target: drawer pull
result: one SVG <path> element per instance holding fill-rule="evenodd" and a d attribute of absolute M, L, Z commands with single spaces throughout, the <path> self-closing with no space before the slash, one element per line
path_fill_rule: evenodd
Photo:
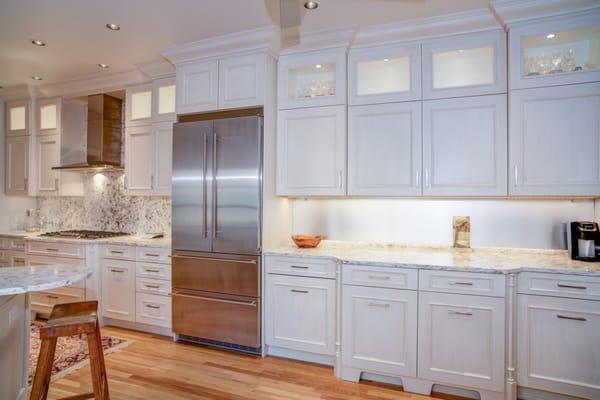
<path fill-rule="evenodd" d="M 146 256 L 151 257 L 158 257 L 161 255 L 154 253 L 145 253 Z"/>
<path fill-rule="evenodd" d="M 390 276 L 382 276 L 368 275 L 368 279 L 377 280 L 389 280 L 390 278 Z"/>
<path fill-rule="evenodd" d="M 57 252 L 60 250 L 57 248 L 46 248 L 46 251 Z"/>
<path fill-rule="evenodd" d="M 120 255 L 124 254 L 124 251 L 120 250 L 111 250 L 110 253 L 113 254 L 122 254 Z"/>
<path fill-rule="evenodd" d="M 59 299 L 59 296 L 51 295 L 46 295 L 47 298 L 52 299 Z"/>
<path fill-rule="evenodd" d="M 469 286 L 473 286 L 473 282 L 465 281 L 452 281 L 448 283 L 451 285 L 456 285 Z"/>
<path fill-rule="evenodd" d="M 310 267 L 306 266 L 292 265 L 290 265 L 291 268 L 300 269 L 307 269 Z"/>
<path fill-rule="evenodd" d="M 160 270 L 154 269 L 145 269 L 146 272 L 155 273 L 160 273 Z"/>
<path fill-rule="evenodd" d="M 374 307 L 389 308 L 390 306 L 390 304 L 388 303 L 375 303 L 372 302 L 368 303 L 369 308 L 370 307 Z"/>
<path fill-rule="evenodd" d="M 15 257 L 13 258 L 14 262 L 23 263 L 25 262 L 25 259 L 23 258 Z"/>
<path fill-rule="evenodd" d="M 557 318 L 562 319 L 572 320 L 585 322 L 587 319 L 583 317 L 579 317 L 569 316 L 565 315 L 557 314 Z"/>
<path fill-rule="evenodd" d="M 148 308 L 155 309 L 160 309 L 160 306 L 156 306 L 148 304 L 144 305 Z"/>
<path fill-rule="evenodd" d="M 471 312 L 464 311 L 448 310 L 448 313 L 451 314 L 456 315 L 471 316 L 474 314 Z"/>
<path fill-rule="evenodd" d="M 309 293 L 309 291 L 307 290 L 301 290 L 295 289 L 291 289 L 291 292 L 298 293 Z"/>
<path fill-rule="evenodd" d="M 585 290 L 588 288 L 585 286 L 574 285 L 564 284 L 559 283 L 556 285 L 560 288 L 565 288 L 576 289 Z"/>
<path fill-rule="evenodd" d="M 153 289 L 158 289 L 161 287 L 158 285 L 146 284 L 145 287 Z"/>
<path fill-rule="evenodd" d="M 122 273 L 126 271 L 123 269 L 119 269 L 111 268 L 110 270 L 111 272 Z"/>

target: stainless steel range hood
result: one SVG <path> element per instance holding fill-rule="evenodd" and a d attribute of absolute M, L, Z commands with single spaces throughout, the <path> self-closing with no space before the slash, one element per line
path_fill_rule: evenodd
<path fill-rule="evenodd" d="M 94 170 L 121 170 L 122 110 L 122 100 L 105 94 L 88 96 L 87 125 L 87 134 L 77 130 L 64 130 L 61 134 L 61 165 L 52 169 L 61 170 L 81 171 Z"/>

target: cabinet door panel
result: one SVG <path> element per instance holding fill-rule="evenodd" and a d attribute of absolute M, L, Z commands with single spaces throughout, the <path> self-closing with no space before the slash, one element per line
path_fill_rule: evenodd
<path fill-rule="evenodd" d="M 36 117 L 39 135 L 52 134 L 59 134 L 61 131 L 61 118 L 62 112 L 61 108 L 62 102 L 60 98 L 55 98 L 53 99 L 47 99 L 38 101 L 36 106 L 37 112 Z"/>
<path fill-rule="evenodd" d="M 172 159 L 173 125 L 169 122 L 165 122 L 166 123 L 153 124 L 154 137 L 155 143 L 155 167 L 154 190 L 154 194 L 161 195 L 171 195 Z"/>
<path fill-rule="evenodd" d="M 58 135 L 51 135 L 49 136 L 42 136 L 38 138 L 37 152 L 38 164 L 38 185 L 37 189 L 40 195 L 58 194 L 59 182 L 59 172 L 51 168 L 59 165 L 59 148 Z"/>
<path fill-rule="evenodd" d="M 29 136 L 20 136 L 16 137 L 6 137 L 6 162 L 5 193 L 11 195 L 28 195 L 29 154 Z"/>
<path fill-rule="evenodd" d="M 128 128 L 126 129 L 126 159 L 125 161 L 126 187 L 129 193 L 134 194 L 151 194 L 154 186 L 155 144 L 152 125 Z"/>
<path fill-rule="evenodd" d="M 7 102 L 5 107 L 6 111 L 6 136 L 17 136 L 28 135 L 30 134 L 29 125 L 29 113 L 30 101 L 15 101 L 13 102 Z"/>
<path fill-rule="evenodd" d="M 153 99 L 152 98 L 152 84 L 145 84 L 127 88 L 126 93 L 126 127 L 146 125 L 152 122 Z"/>
<path fill-rule="evenodd" d="M 324 107 L 282 111 L 279 113 L 277 147 L 277 193 L 281 195 L 340 195 L 345 194 L 346 141 L 345 106 L 340 106 Z"/>
<path fill-rule="evenodd" d="M 511 160 L 510 193 L 516 195 L 600 195 L 600 83 L 512 91 L 510 99 L 511 108 L 510 113 L 510 154 Z"/>
<path fill-rule="evenodd" d="M 596 301 L 556 298 L 542 296 L 518 295 L 518 348 L 517 368 L 519 385 L 573 396 L 591 399 L 600 398 L 600 346 L 596 343 L 600 329 L 600 302 Z"/>
<path fill-rule="evenodd" d="M 507 140 L 506 117 L 506 95 L 500 95 L 474 97 L 431 101 L 423 102 L 423 154 L 424 182 L 423 195 L 506 195 L 507 187 Z"/>
<path fill-rule="evenodd" d="M 168 78 L 163 78 L 152 81 L 152 122 L 175 122 L 176 118 L 175 108 L 176 110 L 176 91 L 175 78 L 170 77 Z"/>
<path fill-rule="evenodd" d="M 263 53 L 256 55 L 238 56 L 229 58 L 225 58 L 219 61 L 219 107 L 224 109 L 255 106 L 264 104 L 264 94 L 266 63 L 266 57 Z"/>
<path fill-rule="evenodd" d="M 417 342 L 417 291 L 362 287 L 343 285 L 343 304 L 342 329 L 343 365 L 369 372 L 416 377 L 417 360 L 416 356 Z"/>
<path fill-rule="evenodd" d="M 420 195 L 421 151 L 421 102 L 408 103 L 387 104 L 368 106 L 351 107 L 349 113 L 348 152 L 348 195 Z"/>
<path fill-rule="evenodd" d="M 206 62 L 185 64 L 178 66 L 176 71 L 177 89 L 176 97 L 177 99 L 177 105 L 176 110 L 177 114 L 182 114 L 213 110 L 216 110 L 218 106 L 218 93 L 217 89 L 218 85 L 218 60 Z"/>
<path fill-rule="evenodd" d="M 128 261 L 112 260 L 104 259 L 102 262 L 102 300 L 101 304 L 104 317 L 130 321 L 135 321 L 135 263 Z"/>

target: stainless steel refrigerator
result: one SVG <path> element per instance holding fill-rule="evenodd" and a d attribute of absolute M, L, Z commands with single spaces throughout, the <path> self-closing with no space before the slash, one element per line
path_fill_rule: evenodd
<path fill-rule="evenodd" d="M 262 146 L 263 119 L 261 108 L 178 117 L 180 122 L 174 125 L 173 140 L 172 207 L 172 328 L 178 340 L 192 341 L 246 352 L 259 353 L 261 349 L 260 319 L 261 301 L 261 278 Z"/>

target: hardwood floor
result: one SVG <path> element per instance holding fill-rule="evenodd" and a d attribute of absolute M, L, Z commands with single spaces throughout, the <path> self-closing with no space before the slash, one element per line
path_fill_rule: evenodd
<path fill-rule="evenodd" d="M 306 400 L 318 399 L 331 400 L 398 400 L 402 399 L 425 400 L 432 398 L 403 392 L 396 387 L 366 382 L 357 384 L 334 378 L 332 368 L 272 357 L 262 358 L 231 353 L 191 344 L 175 343 L 169 338 L 121 329 L 104 327 L 102 333 L 130 340 L 132 344 L 121 351 L 105 356 L 111 400 L 128 399 L 148 400 L 152 399 L 171 400 L 209 399 L 214 400 L 273 400 L 277 399 Z M 48 399 L 54 399 L 91 392 L 91 381 L 89 365 L 51 384 Z M 448 399 L 449 397 L 435 396 Z"/>

